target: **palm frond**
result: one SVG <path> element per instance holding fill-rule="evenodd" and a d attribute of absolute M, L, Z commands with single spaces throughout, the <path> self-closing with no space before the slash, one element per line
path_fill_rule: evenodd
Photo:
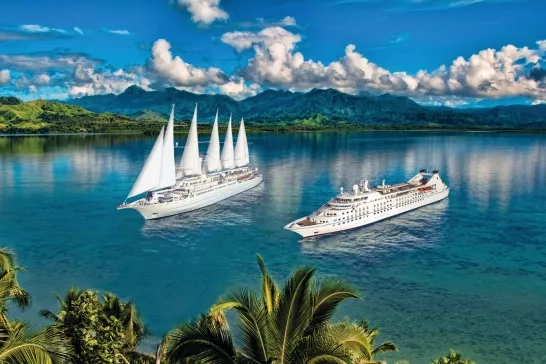
<path fill-rule="evenodd" d="M 447 356 L 440 357 L 435 360 L 432 361 L 433 364 L 473 364 L 471 360 L 465 359 L 462 358 L 462 354 L 451 349 L 449 355 Z"/>
<path fill-rule="evenodd" d="M 135 303 L 131 300 L 125 303 L 116 295 L 111 293 L 105 293 L 103 296 L 104 306 L 104 312 L 108 315 L 115 317 L 122 323 L 127 346 L 132 349 L 136 348 L 139 343 L 146 335 L 147 331 L 139 314 Z"/>
<path fill-rule="evenodd" d="M 247 289 L 238 289 L 230 292 L 220 299 L 218 303 L 211 308 L 210 314 L 230 309 L 235 310 L 239 316 L 240 322 L 239 330 L 242 342 L 241 354 L 246 357 L 261 363 L 267 362 L 268 356 L 268 350 L 266 329 L 267 315 L 264 307 L 261 303 L 256 293 Z"/>
<path fill-rule="evenodd" d="M 331 325 L 328 330 L 334 341 L 345 347 L 350 353 L 354 360 L 358 359 L 367 361 L 371 361 L 373 358 L 373 349 L 369 340 L 368 333 L 361 327 L 357 324 L 348 321 L 344 321 L 339 323 Z"/>
<path fill-rule="evenodd" d="M 34 330 L 22 323 L 16 323 L 9 331 L 5 330 L 0 330 L 0 335 L 3 340 L 2 347 L 0 351 L 0 363 L 21 364 L 68 364 L 72 362 L 72 348 L 66 338 L 54 327 L 47 327 L 39 331 Z"/>
<path fill-rule="evenodd" d="M 127 341 L 129 345 L 135 348 L 139 344 L 141 340 L 147 336 L 148 330 L 145 326 L 135 304 L 132 299 L 123 305 L 121 320 L 124 330 Z"/>
<path fill-rule="evenodd" d="M 141 353 L 136 351 L 133 351 L 126 353 L 125 357 L 128 361 L 129 363 L 134 364 L 155 364 L 156 361 L 154 356 L 147 354 Z"/>
<path fill-rule="evenodd" d="M 0 248 L 0 269 L 4 271 L 8 271 L 13 270 L 16 268 L 16 257 L 15 253 L 9 248 L 5 247 L 4 248 Z"/>
<path fill-rule="evenodd" d="M 43 309 L 39 311 L 39 313 L 41 316 L 51 320 L 57 323 L 61 322 L 61 318 L 52 312 L 46 309 Z"/>
<path fill-rule="evenodd" d="M 289 354 L 303 335 L 312 317 L 312 306 L 310 296 L 311 279 L 316 270 L 313 268 L 304 267 L 296 269 L 286 283 L 280 296 L 278 306 L 271 318 L 271 325 L 268 325 L 277 350 L 278 362 L 280 364 L 288 363 L 287 358 Z"/>
<path fill-rule="evenodd" d="M 11 269 L 0 272 L 0 282 L 6 285 L 6 289 L 8 290 L 8 299 L 14 302 L 18 306 L 22 309 L 27 308 L 31 303 L 31 297 L 28 292 L 21 288 L 17 280 L 16 273 L 17 269 Z"/>
<path fill-rule="evenodd" d="M 350 364 L 352 360 L 350 353 L 343 345 L 341 345 L 332 337 L 327 329 L 315 330 L 312 335 L 302 338 L 291 352 L 289 357 L 286 362 L 292 364 Z"/>
<path fill-rule="evenodd" d="M 262 282 L 261 284 L 262 296 L 267 309 L 268 314 L 272 313 L 278 303 L 279 297 L 279 290 L 276 284 L 272 278 L 268 273 L 266 269 L 265 264 L 262 258 L 257 254 L 257 261 L 260 267 L 262 275 Z"/>
<path fill-rule="evenodd" d="M 224 327 L 212 324 L 206 315 L 202 315 L 201 317 L 190 323 L 181 326 L 175 329 L 168 335 L 167 344 L 167 359 L 174 363 L 184 363 L 187 359 L 190 362 L 208 364 L 233 364 L 236 356 L 235 348 L 233 344 L 229 330 Z"/>
<path fill-rule="evenodd" d="M 313 289 L 311 294 L 313 309 L 313 313 L 311 321 L 305 334 L 309 335 L 312 331 L 317 329 L 328 322 L 332 317 L 340 303 L 349 298 L 359 298 L 356 290 L 344 281 L 339 279 L 332 278 L 328 278 L 320 281 Z"/>
<path fill-rule="evenodd" d="M 398 351 L 398 350 L 397 346 L 393 343 L 389 341 L 388 341 L 384 343 L 383 343 L 373 350 L 372 354 L 375 356 L 376 355 L 389 352 L 394 352 Z"/>

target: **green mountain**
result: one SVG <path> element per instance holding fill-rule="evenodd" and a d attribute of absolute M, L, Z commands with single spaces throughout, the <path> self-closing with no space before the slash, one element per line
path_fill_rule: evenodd
<path fill-rule="evenodd" d="M 138 119 L 111 113 L 95 113 L 76 105 L 68 105 L 64 103 L 44 100 L 36 100 L 28 102 L 24 102 L 14 97 L 0 97 L 0 133 L 36 133 L 59 132 L 97 132 L 118 131 L 156 129 L 157 119 L 142 117 Z"/>
<path fill-rule="evenodd" d="M 143 115 L 154 115 L 154 120 L 168 117 L 172 103 L 176 104 L 176 119 L 190 120 L 195 104 L 198 103 L 200 122 L 212 121 L 216 110 L 220 110 L 221 119 L 225 120 L 231 112 L 235 121 L 243 116 L 251 124 L 257 125 L 294 126 L 333 126 L 347 124 L 374 127 L 416 128 L 421 127 L 511 128 L 536 129 L 546 129 L 546 105 L 526 106 L 518 105 L 473 109 L 454 109 L 446 107 L 428 107 L 420 105 L 406 97 L 387 94 L 376 96 L 366 93 L 358 95 L 350 95 L 331 89 L 314 89 L 307 93 L 269 90 L 241 101 L 237 101 L 225 95 L 200 95 L 172 88 L 156 91 L 146 91 L 137 86 L 131 86 L 119 95 L 88 96 L 65 101 L 65 103 L 80 106 L 95 112 L 113 112 L 137 118 Z"/>
<path fill-rule="evenodd" d="M 137 120 L 152 121 L 163 122 L 167 122 L 169 117 L 169 114 L 163 113 L 157 111 L 149 110 L 142 110 L 135 113 L 129 115 L 130 118 Z"/>

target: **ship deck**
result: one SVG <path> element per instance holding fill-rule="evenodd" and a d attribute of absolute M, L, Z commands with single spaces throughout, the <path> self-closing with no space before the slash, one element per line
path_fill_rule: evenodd
<path fill-rule="evenodd" d="M 379 186 L 375 188 L 376 191 L 382 195 L 385 195 L 398 192 L 401 192 L 416 188 L 422 185 L 426 184 L 427 180 L 423 180 L 418 183 L 412 183 L 406 182 L 394 185 L 388 186 L 382 187 L 384 186 Z"/>
<path fill-rule="evenodd" d="M 304 227 L 309 226 L 317 225 L 317 223 L 313 221 L 312 221 L 307 217 L 303 219 L 296 222 L 297 225 L 302 226 Z"/>

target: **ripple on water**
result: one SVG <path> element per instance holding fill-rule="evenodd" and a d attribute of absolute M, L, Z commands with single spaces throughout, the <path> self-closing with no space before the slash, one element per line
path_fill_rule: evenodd
<path fill-rule="evenodd" d="M 259 273 L 254 254 L 261 254 L 273 276 L 281 283 L 295 266 L 306 263 L 318 267 L 318 275 L 343 277 L 360 291 L 364 300 L 344 303 L 338 317 L 366 318 L 381 328 L 381 340 L 394 340 L 401 352 L 384 356 L 389 362 L 424 363 L 454 347 L 480 363 L 513 364 L 543 364 L 546 360 L 546 210 L 546 136 L 483 133 L 415 132 L 252 134 L 251 160 L 263 169 L 265 184 L 202 210 L 146 223 L 135 211 L 115 211 L 115 206 L 124 200 L 155 140 L 138 136 L 68 136 L 0 138 L 0 238 L 15 249 L 27 271 L 19 280 L 34 296 L 33 308 L 16 316 L 36 322 L 40 308 L 54 309 L 57 304 L 52 292 L 63 293 L 71 284 L 115 292 L 125 299 L 134 298 L 154 335 L 142 346 L 152 352 L 158 339 L 175 325 L 206 311 L 226 289 L 243 286 L 259 287 Z M 297 235 L 281 228 L 287 223 L 314 210 L 339 190 L 367 177 L 374 184 L 394 182 L 411 177 L 418 169 L 426 167 L 437 167 L 452 189 L 447 200 L 364 228 L 299 243 Z M 176 159 L 180 158 L 182 148 L 176 148 Z"/>

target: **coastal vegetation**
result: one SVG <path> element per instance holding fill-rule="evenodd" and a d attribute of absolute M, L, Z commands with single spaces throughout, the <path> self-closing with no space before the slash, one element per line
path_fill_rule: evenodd
<path fill-rule="evenodd" d="M 309 127 L 331 128 L 346 125 L 379 129 L 400 128 L 472 128 L 495 129 L 524 129 L 531 130 L 546 129 L 546 105 L 513 105 L 490 108 L 475 108 L 459 109 L 447 107 L 437 107 L 421 105 L 407 97 L 388 94 L 374 95 L 366 93 L 351 95 L 332 89 L 314 89 L 308 92 L 295 92 L 275 90 L 268 90 L 240 101 L 235 100 L 225 95 L 196 94 L 171 88 L 154 91 L 146 91 L 136 86 L 130 86 L 121 94 L 90 96 L 64 101 L 69 104 L 78 105 L 95 112 L 114 112 L 128 116 L 137 115 L 144 110 L 147 115 L 153 114 L 166 118 L 170 111 L 171 105 L 175 104 L 176 120 L 191 120 L 195 104 L 198 103 L 199 121 L 211 123 L 218 109 L 221 121 L 225 121 L 231 114 L 235 123 L 243 116 L 248 126 L 275 126 L 292 128 Z"/>
<path fill-rule="evenodd" d="M 379 328 L 371 328 L 366 321 L 353 321 L 347 318 L 335 323 L 333 317 L 340 304 L 349 299 L 358 299 L 359 295 L 349 284 L 338 278 L 316 279 L 316 268 L 297 267 L 282 286 L 278 285 L 270 275 L 261 256 L 256 257 L 261 272 L 259 292 L 241 287 L 226 293 L 206 312 L 190 322 L 179 325 L 165 335 L 154 354 L 141 353 L 137 347 L 150 333 L 144 324 L 134 302 L 125 302 L 111 292 L 101 295 L 95 291 L 70 288 L 63 298 L 57 296 L 59 307 L 54 311 L 44 309 L 39 313 L 50 320 L 50 325 L 38 330 L 22 322 L 9 319 L 7 310 L 9 302 L 25 309 L 31 304 L 30 296 L 18 283 L 16 274 L 22 271 L 12 251 L 6 248 L 0 248 L 0 363 L 15 364 L 124 363 L 137 364 L 229 364 L 297 364 L 301 363 L 372 364 L 387 363 L 380 358 L 383 354 L 398 350 L 393 342 L 376 343 Z M 471 364 L 459 354 L 452 351 L 449 355 L 432 361 L 433 364 Z M 227 317 L 233 317 L 236 322 L 230 322 Z"/>
<path fill-rule="evenodd" d="M 387 94 L 377 96 L 366 94 L 354 96 L 331 89 L 323 90 L 315 89 L 307 93 L 269 90 L 241 101 L 237 101 L 225 95 L 200 95 L 171 88 L 158 91 L 146 91 L 136 86 L 131 86 L 121 94 L 98 95 L 60 101 L 37 100 L 24 102 L 14 97 L 0 97 L 0 133 L 68 133 L 111 132 L 156 133 L 167 121 L 171 106 L 175 104 L 175 119 L 178 126 L 174 131 L 180 133 L 185 131 L 197 102 L 200 127 L 206 133 L 214 118 L 215 113 L 219 109 L 221 126 L 231 114 L 236 125 L 243 116 L 249 131 L 305 131 L 349 129 L 362 130 L 509 130 L 546 131 L 546 105 L 516 105 L 474 109 L 459 109 L 423 106 L 406 97 Z"/>
<path fill-rule="evenodd" d="M 157 121 L 136 120 L 126 116 L 110 113 L 95 113 L 78 106 L 43 100 L 36 100 L 27 102 L 11 97 L 0 98 L 0 133 L 15 134 L 60 133 L 103 132 L 128 131 L 139 132 L 152 128 L 156 128 Z"/>

